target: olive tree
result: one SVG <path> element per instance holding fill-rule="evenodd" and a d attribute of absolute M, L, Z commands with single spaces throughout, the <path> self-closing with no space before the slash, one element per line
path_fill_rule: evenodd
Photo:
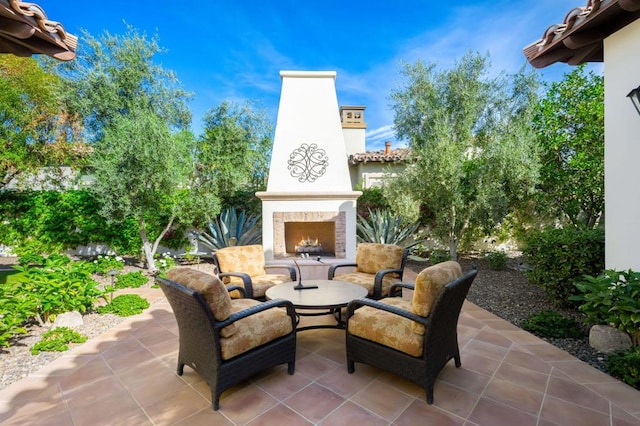
<path fill-rule="evenodd" d="M 265 186 L 272 143 L 271 136 L 272 128 L 266 117 L 265 111 L 253 107 L 251 103 L 241 105 L 225 101 L 218 106 L 208 111 L 204 120 L 204 134 L 199 138 L 198 155 L 202 167 L 199 172 L 203 175 L 209 175 L 216 178 L 219 194 L 231 194 L 240 189 L 261 190 Z"/>
<path fill-rule="evenodd" d="M 429 211 L 432 234 L 448 244 L 452 258 L 456 260 L 458 245 L 465 235 L 476 230 L 489 231 L 499 224 L 511 210 L 531 196 L 538 178 L 538 157 L 530 125 L 536 98 L 537 81 L 534 75 L 522 71 L 515 75 L 490 76 L 488 57 L 469 52 L 450 69 L 440 70 L 435 63 L 428 64 L 418 61 L 414 64 L 402 64 L 403 85 L 391 93 L 392 107 L 395 113 L 394 124 L 398 137 L 407 141 L 418 160 L 383 188 L 391 205 L 408 218 L 417 220 L 421 211 Z"/>
<path fill-rule="evenodd" d="M 180 88 L 175 75 L 155 63 L 153 58 L 160 50 L 156 38 L 150 39 L 129 27 L 127 33 L 122 36 L 105 33 L 99 40 L 85 33 L 86 48 L 81 50 L 77 60 L 60 71 L 69 77 L 68 104 L 84 118 L 86 138 L 93 143 L 95 150 L 90 162 L 94 179 L 91 189 L 102 202 L 101 213 L 109 222 L 121 223 L 133 219 L 137 223 L 148 268 L 153 272 L 157 270 L 154 256 L 162 239 L 177 222 L 192 223 L 207 214 L 215 215 L 220 209 L 214 180 L 198 178 L 195 139 L 187 129 L 191 117 L 186 106 L 189 95 Z"/>
<path fill-rule="evenodd" d="M 80 148 L 78 144 L 74 144 L 74 132 L 77 122 L 66 110 L 61 100 L 62 88 L 60 78 L 35 59 L 18 57 L 11 55 L 0 55 L 0 190 L 19 178 L 35 172 L 47 166 L 72 166 L 81 159 L 86 151 Z"/>

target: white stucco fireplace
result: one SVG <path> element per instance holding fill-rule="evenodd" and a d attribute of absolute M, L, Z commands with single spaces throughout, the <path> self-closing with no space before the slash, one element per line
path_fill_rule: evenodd
<path fill-rule="evenodd" d="M 266 259 L 271 260 L 297 256 L 304 253 L 339 258 L 355 259 L 356 239 L 356 201 L 362 192 L 352 190 L 348 167 L 344 136 L 342 130 L 335 87 L 336 72 L 331 71 L 281 71 L 282 88 L 275 133 L 267 190 L 255 194 L 262 200 L 263 212 L 263 229 L 262 238 Z"/>

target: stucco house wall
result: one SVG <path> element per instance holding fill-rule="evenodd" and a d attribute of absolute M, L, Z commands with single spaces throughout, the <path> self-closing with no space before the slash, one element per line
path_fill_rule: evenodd
<path fill-rule="evenodd" d="M 640 57 L 638 50 L 640 43 L 640 20 L 636 20 L 604 40 L 605 88 L 605 230 L 606 239 L 605 262 L 607 269 L 625 270 L 630 269 L 640 271 L 640 202 L 639 167 L 638 162 L 640 158 L 640 116 L 626 95 L 640 84 Z"/>

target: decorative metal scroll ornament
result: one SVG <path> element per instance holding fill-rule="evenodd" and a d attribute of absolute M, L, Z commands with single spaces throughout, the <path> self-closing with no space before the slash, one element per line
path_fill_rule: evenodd
<path fill-rule="evenodd" d="M 314 182 L 325 173 L 328 166 L 328 157 L 325 150 L 318 148 L 317 144 L 307 144 L 303 143 L 300 147 L 293 150 L 287 163 L 292 177 L 297 178 L 299 182 Z"/>

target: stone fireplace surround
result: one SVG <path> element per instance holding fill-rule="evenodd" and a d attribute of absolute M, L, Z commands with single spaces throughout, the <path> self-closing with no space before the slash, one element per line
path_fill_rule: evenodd
<path fill-rule="evenodd" d="M 255 194 L 263 201 L 263 236 L 262 240 L 266 260 L 283 259 L 293 257 L 286 253 L 285 222 L 334 222 L 335 259 L 355 259 L 356 241 L 356 200 L 361 195 L 361 191 L 337 192 L 328 191 L 323 193 L 318 192 L 304 193 L 287 193 L 259 192 Z M 316 238 L 315 234 L 308 237 Z"/>
<path fill-rule="evenodd" d="M 334 222 L 335 236 L 326 236 L 333 239 L 333 253 L 336 258 L 345 258 L 346 250 L 346 216 L 344 211 L 342 212 L 273 212 L 273 239 L 274 243 L 273 248 L 274 258 L 278 259 L 295 255 L 291 251 L 287 253 L 286 246 L 286 239 L 285 224 L 292 222 L 309 222 L 313 223 L 322 222 Z M 317 238 L 324 239 L 320 235 L 309 234 L 309 238 Z"/>

